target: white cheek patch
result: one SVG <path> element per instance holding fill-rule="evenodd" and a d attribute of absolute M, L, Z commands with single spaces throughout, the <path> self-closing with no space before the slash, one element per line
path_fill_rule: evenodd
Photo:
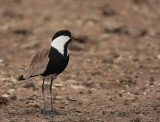
<path fill-rule="evenodd" d="M 55 39 L 52 41 L 51 46 L 58 50 L 59 53 L 61 53 L 62 55 L 64 55 L 64 47 L 66 43 L 69 41 L 70 38 L 69 36 L 60 36 Z M 68 55 L 68 52 L 67 52 L 67 55 Z M 67 50 L 68 51 L 68 50 Z"/>

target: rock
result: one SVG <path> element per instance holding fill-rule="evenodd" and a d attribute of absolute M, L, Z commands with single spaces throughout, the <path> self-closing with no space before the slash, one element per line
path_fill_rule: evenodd
<path fill-rule="evenodd" d="M 40 108 L 40 104 L 38 102 L 34 101 L 29 101 L 28 106 L 29 107 L 31 107 Z"/>
<path fill-rule="evenodd" d="M 156 58 L 160 60 L 160 55 L 159 56 L 158 54 Z"/>
<path fill-rule="evenodd" d="M 125 77 L 121 78 L 117 81 L 119 81 L 119 83 L 126 85 L 136 85 L 136 81 L 131 78 L 133 77 Z"/>
<path fill-rule="evenodd" d="M 113 59 L 112 58 L 108 58 L 103 61 L 106 62 L 108 64 L 113 64 Z"/>
<path fill-rule="evenodd" d="M 8 17 L 14 17 L 15 15 L 14 11 L 9 9 L 7 9 L 3 12 L 3 16 Z"/>
<path fill-rule="evenodd" d="M 138 76 L 136 73 L 135 78 L 139 78 L 139 74 Z"/>
<path fill-rule="evenodd" d="M 92 90 L 90 88 L 88 91 L 89 94 L 92 94 Z"/>
<path fill-rule="evenodd" d="M 131 94 L 135 95 L 139 95 L 139 92 L 131 92 Z"/>
<path fill-rule="evenodd" d="M 3 63 L 5 61 L 2 59 L 0 59 L 0 63 Z"/>
<path fill-rule="evenodd" d="M 15 90 L 11 89 L 11 90 L 8 90 L 8 94 L 4 94 L 1 96 L 9 100 L 16 100 L 18 98 L 16 97 Z M 8 95 L 9 94 L 9 95 Z"/>
<path fill-rule="evenodd" d="M 129 34 L 134 37 L 140 37 L 144 36 L 148 33 L 147 30 L 141 28 L 133 27 L 131 28 L 129 28 L 127 29 Z"/>
<path fill-rule="evenodd" d="M 154 82 L 155 81 L 154 77 L 150 77 L 150 82 Z"/>
<path fill-rule="evenodd" d="M 124 103 L 124 105 L 129 105 L 129 104 L 128 100 L 125 100 Z"/>
<path fill-rule="evenodd" d="M 17 100 L 17 98 L 16 94 L 12 94 L 14 95 L 10 96 L 10 100 L 15 100 L 13 101 Z"/>
<path fill-rule="evenodd" d="M 154 77 L 150 77 L 150 81 L 149 85 L 154 85 L 154 81 L 155 81 Z"/>
<path fill-rule="evenodd" d="M 137 58 L 133 58 L 132 60 L 135 62 L 141 61 Z"/>
<path fill-rule="evenodd" d="M 104 5 L 101 10 L 104 17 L 105 16 L 112 16 L 116 14 L 116 12 L 112 9 L 111 9 L 109 5 Z"/>
<path fill-rule="evenodd" d="M 11 114 L 15 114 L 17 111 L 14 109 L 8 109 L 8 113 Z"/>
<path fill-rule="evenodd" d="M 121 97 L 124 95 L 120 93 L 118 94 L 120 98 Z"/>
<path fill-rule="evenodd" d="M 121 117 L 126 116 L 126 112 L 120 112 L 116 115 L 119 117 Z"/>
<path fill-rule="evenodd" d="M 79 94 L 84 94 L 84 92 L 82 91 L 80 91 Z"/>
<path fill-rule="evenodd" d="M 53 84 L 53 86 L 58 87 L 62 87 L 64 85 L 60 84 Z"/>
<path fill-rule="evenodd" d="M 62 100 L 64 98 L 60 96 L 56 96 L 56 100 Z"/>
<path fill-rule="evenodd" d="M 141 119 L 142 118 L 136 118 L 136 119 L 129 121 L 132 122 L 142 122 Z"/>
<path fill-rule="evenodd" d="M 91 82 L 85 82 L 83 83 L 82 84 L 82 85 L 90 88 L 93 87 L 93 83 Z"/>
<path fill-rule="evenodd" d="M 71 101 L 76 101 L 76 99 L 74 98 L 70 98 L 70 96 L 66 96 L 66 100 Z"/>
<path fill-rule="evenodd" d="M 120 34 L 128 34 L 128 32 L 125 26 L 119 26 L 117 27 L 111 28 L 107 28 L 107 26 L 104 30 L 104 32 L 107 33 Z"/>
<path fill-rule="evenodd" d="M 13 120 L 8 121 L 10 122 L 17 122 L 19 120 L 17 119 L 13 119 Z"/>
<path fill-rule="evenodd" d="M 10 95 L 16 94 L 15 93 L 15 89 L 10 89 L 6 92 Z"/>
<path fill-rule="evenodd" d="M 19 29 L 15 30 L 12 32 L 18 35 L 25 35 L 29 33 L 27 30 L 23 29 Z"/>
<path fill-rule="evenodd" d="M 141 112 L 142 111 L 138 108 L 136 108 L 135 112 L 136 114 L 140 114 Z"/>
<path fill-rule="evenodd" d="M 24 88 L 28 88 L 28 89 L 32 87 L 35 88 L 35 86 L 33 82 L 29 82 L 31 83 L 27 83 L 24 87 Z"/>
<path fill-rule="evenodd" d="M 138 100 L 137 96 L 134 95 L 130 93 L 126 93 L 128 94 L 123 94 L 123 96 L 124 100 L 131 101 L 135 101 L 137 98 Z"/>
<path fill-rule="evenodd" d="M 101 74 L 101 71 L 96 71 L 91 73 L 92 76 L 99 75 Z"/>
<path fill-rule="evenodd" d="M 1 96 L 0 99 L 0 105 L 4 104 L 5 105 L 9 103 L 9 100 L 5 97 Z"/>
<path fill-rule="evenodd" d="M 7 98 L 9 98 L 9 95 L 7 94 L 3 94 L 2 97 Z"/>

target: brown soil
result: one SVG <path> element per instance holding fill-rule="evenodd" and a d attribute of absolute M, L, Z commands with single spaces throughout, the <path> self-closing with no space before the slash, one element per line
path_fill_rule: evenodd
<path fill-rule="evenodd" d="M 160 121 L 160 35 L 160 0 L 70 0 L 6 0 L 0 3 L 0 122 L 22 122 L 26 121 L 33 122 L 50 122 L 57 121 L 66 122 L 70 121 L 93 122 L 152 122 L 156 122 Z M 70 47 L 70 61 L 68 66 L 64 72 L 55 79 L 53 84 L 54 108 L 60 114 L 50 114 L 44 115 L 40 113 L 43 108 L 43 102 L 41 90 L 42 78 L 40 77 L 31 78 L 21 82 L 16 79 L 23 73 L 25 68 L 29 63 L 33 54 L 39 49 L 50 46 L 52 36 L 57 31 L 62 29 L 67 29 L 71 31 L 74 36 L 81 39 L 83 41 L 73 41 Z M 45 85 L 45 93 L 47 105 L 47 110 L 50 110 L 49 80 Z"/>

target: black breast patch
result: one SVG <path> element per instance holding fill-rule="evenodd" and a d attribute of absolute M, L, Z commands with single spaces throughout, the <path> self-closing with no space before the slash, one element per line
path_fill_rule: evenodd
<path fill-rule="evenodd" d="M 67 66 L 69 61 L 69 54 L 68 56 L 64 56 L 60 53 L 55 48 L 51 47 L 49 55 L 49 62 L 45 71 L 42 75 L 41 73 L 42 76 L 47 76 L 51 74 L 56 74 L 56 75 L 60 74 L 63 70 L 64 72 L 64 70 Z"/>

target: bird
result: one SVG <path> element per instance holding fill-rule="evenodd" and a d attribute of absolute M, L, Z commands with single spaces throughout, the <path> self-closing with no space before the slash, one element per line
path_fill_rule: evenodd
<path fill-rule="evenodd" d="M 68 46 L 72 40 L 78 40 L 78 39 L 72 36 L 70 31 L 68 30 L 60 30 L 56 32 L 52 38 L 51 46 L 49 48 L 45 48 L 40 50 L 36 52 L 31 61 L 31 62 L 25 70 L 23 74 L 19 77 L 19 81 L 28 79 L 29 78 L 37 76 L 42 76 L 43 80 L 42 85 L 43 105 L 44 104 L 43 114 L 46 114 L 46 106 L 44 92 L 44 83 L 47 78 L 51 79 L 50 86 L 49 85 L 50 92 L 51 108 L 51 112 L 55 112 L 53 108 L 52 99 L 52 85 L 53 81 L 58 75 L 64 71 L 68 64 L 69 60 L 69 53 Z"/>

